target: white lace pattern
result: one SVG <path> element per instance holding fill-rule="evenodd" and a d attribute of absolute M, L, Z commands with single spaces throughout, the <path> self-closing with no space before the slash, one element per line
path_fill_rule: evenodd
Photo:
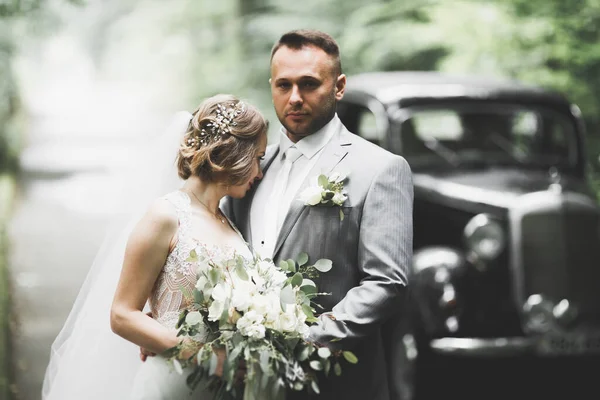
<path fill-rule="evenodd" d="M 191 305 L 192 295 L 196 282 L 196 273 L 193 263 L 187 261 L 191 251 L 195 249 L 203 253 L 206 258 L 219 259 L 233 258 L 236 251 L 234 247 L 228 246 L 204 245 L 191 236 L 191 201 L 188 195 L 181 191 L 175 191 L 163 197 L 175 207 L 179 223 L 176 245 L 170 253 L 151 293 L 149 300 L 153 318 L 167 328 L 175 329 L 181 310 Z M 239 234 L 236 228 L 232 225 L 233 229 Z"/>

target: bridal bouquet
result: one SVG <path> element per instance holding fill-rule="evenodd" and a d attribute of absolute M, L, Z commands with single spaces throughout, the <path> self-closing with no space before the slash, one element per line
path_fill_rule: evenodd
<path fill-rule="evenodd" d="M 186 294 L 193 298 L 192 306 L 182 312 L 178 323 L 179 335 L 183 337 L 197 338 L 203 345 L 195 354 L 182 362 L 177 358 L 182 348 L 173 348 L 169 354 L 177 370 L 183 371 L 183 367 L 191 367 L 192 372 L 186 380 L 192 388 L 204 380 L 209 380 L 217 390 L 217 399 L 236 394 L 236 373 L 241 363 L 247 368 L 243 396 L 245 400 L 283 398 L 286 389 L 319 393 L 317 372 L 321 371 L 327 376 L 332 372 L 338 376 L 343 371 L 340 362 L 343 358 L 352 364 L 357 362 L 355 355 L 348 351 L 334 351 L 307 341 L 309 326 L 317 321 L 314 307 L 320 307 L 313 299 L 325 293 L 319 293 L 313 279 L 332 268 L 331 260 L 321 259 L 310 266 L 308 256 L 303 252 L 296 260 L 288 259 L 277 266 L 269 259 L 256 258 L 251 261 L 239 256 L 224 259 L 206 258 L 193 250 L 188 260 L 197 266 L 197 282 L 193 293 Z M 213 349 L 224 349 L 226 356 L 221 379 L 213 376 L 219 360 Z"/>

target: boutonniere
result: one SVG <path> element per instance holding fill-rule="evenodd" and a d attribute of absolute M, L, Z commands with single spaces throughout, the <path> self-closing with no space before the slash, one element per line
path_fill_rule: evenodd
<path fill-rule="evenodd" d="M 305 205 L 312 206 L 322 205 L 325 206 L 341 206 L 347 198 L 347 196 L 344 190 L 344 181 L 347 177 L 337 172 L 333 172 L 328 176 L 321 174 L 316 179 L 316 184 L 313 184 L 301 192 L 298 200 L 302 201 Z M 340 219 L 344 220 L 344 215 L 340 207 Z"/>

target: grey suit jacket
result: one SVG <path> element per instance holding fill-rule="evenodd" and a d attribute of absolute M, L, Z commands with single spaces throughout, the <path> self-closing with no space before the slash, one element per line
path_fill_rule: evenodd
<path fill-rule="evenodd" d="M 332 293 L 316 299 L 333 318 L 321 314 L 319 322 L 311 328 L 311 339 L 332 348 L 341 348 L 353 351 L 360 361 L 355 365 L 342 363 L 343 370 L 342 377 L 320 378 L 321 399 L 358 399 L 381 400 L 396 399 L 394 384 L 388 377 L 394 376 L 394 360 L 389 359 L 390 352 L 397 351 L 391 338 L 397 322 L 392 318 L 399 315 L 403 306 L 412 254 L 412 223 L 413 191 L 411 170 L 405 160 L 351 133 L 342 126 L 327 145 L 300 190 L 307 186 L 312 177 L 322 172 L 343 171 L 348 176 L 344 186 L 348 196 L 342 207 L 344 218 L 340 218 L 339 207 L 317 206 L 305 206 L 301 201 L 293 201 L 281 228 L 275 249 L 274 261 L 296 257 L 305 251 L 313 262 L 324 257 L 333 261 L 333 268 L 315 280 L 320 292 Z M 245 199 L 225 201 L 224 209 L 250 243 L 251 237 L 250 214 L 253 192 L 249 192 Z M 279 150 L 277 145 L 268 148 L 263 167 L 264 174 L 269 174 L 269 165 Z M 289 398 L 306 398 L 305 394 L 290 393 Z"/>

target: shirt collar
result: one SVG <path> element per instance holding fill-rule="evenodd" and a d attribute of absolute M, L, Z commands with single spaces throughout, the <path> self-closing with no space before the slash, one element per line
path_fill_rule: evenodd
<path fill-rule="evenodd" d="M 330 121 L 318 131 L 310 135 L 303 138 L 294 145 L 307 159 L 311 159 L 313 157 L 329 143 L 341 123 L 336 113 L 331 121 Z M 280 131 L 279 153 L 279 157 L 282 157 L 286 150 L 295 144 L 287 137 L 285 128 L 283 126 Z"/>

